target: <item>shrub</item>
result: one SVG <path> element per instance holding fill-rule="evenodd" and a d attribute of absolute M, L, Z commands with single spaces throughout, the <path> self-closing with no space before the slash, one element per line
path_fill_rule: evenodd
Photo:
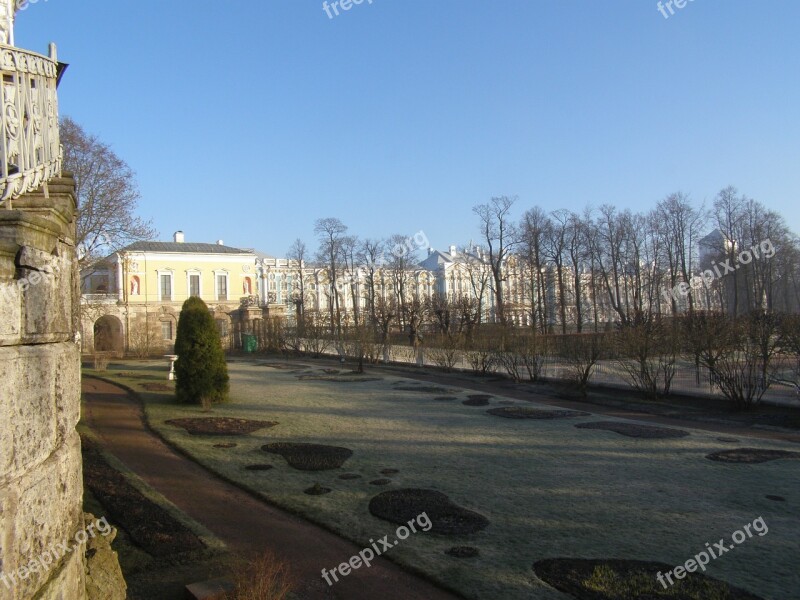
<path fill-rule="evenodd" d="M 487 375 L 496 371 L 497 369 L 496 353 L 500 345 L 495 336 L 482 330 L 478 330 L 472 337 L 466 345 L 465 358 L 473 372 L 479 375 Z"/>
<path fill-rule="evenodd" d="M 201 299 L 193 297 L 184 302 L 178 323 L 175 345 L 175 352 L 178 358 L 175 364 L 176 382 L 176 397 L 179 402 L 199 404 L 206 406 L 210 403 L 223 402 L 227 399 L 229 388 L 229 379 L 225 358 L 216 324 L 206 305 Z"/>
<path fill-rule="evenodd" d="M 287 564 L 277 559 L 274 554 L 267 552 L 244 564 L 235 569 L 235 590 L 225 596 L 226 600 L 285 600 L 290 597 L 293 586 L 293 577 Z"/>
<path fill-rule="evenodd" d="M 511 330 L 506 333 L 502 350 L 498 348 L 494 354 L 495 363 L 504 369 L 514 381 L 518 383 L 523 381 L 526 374 L 530 381 L 536 381 L 540 379 L 547 351 L 547 340 L 534 334 Z"/>
<path fill-rule="evenodd" d="M 574 383 L 585 397 L 589 382 L 599 361 L 604 359 L 609 353 L 609 343 L 607 334 L 601 333 L 583 333 L 563 335 L 555 339 L 555 348 L 565 367 L 567 379 Z"/>
<path fill-rule="evenodd" d="M 718 347 L 719 353 L 712 364 L 702 356 L 701 361 L 709 368 L 713 381 L 725 397 L 733 402 L 735 409 L 745 409 L 759 402 L 769 387 L 773 377 L 772 361 L 777 348 L 776 321 L 775 316 L 758 312 L 753 312 L 730 322 L 730 334 Z"/>
<path fill-rule="evenodd" d="M 429 348 L 427 353 L 432 363 L 447 372 L 451 371 L 461 358 L 462 350 L 464 343 L 461 335 L 451 335 L 447 334 L 440 337 L 437 341 L 433 342 L 433 346 Z"/>
<path fill-rule="evenodd" d="M 623 377 L 633 388 L 654 398 L 669 395 L 673 378 L 676 372 L 676 363 L 678 351 L 678 336 L 677 327 L 656 315 L 646 314 L 634 319 L 629 323 L 620 326 L 615 337 L 615 347 L 618 357 L 617 361 L 623 372 Z"/>
<path fill-rule="evenodd" d="M 721 314 L 697 315 L 686 326 L 689 350 L 697 359 L 698 364 L 708 368 L 712 384 L 718 388 L 725 398 L 731 401 L 736 409 L 745 409 L 759 402 L 775 378 L 776 367 L 773 363 L 780 345 L 786 338 L 779 336 L 780 321 L 776 316 L 755 311 L 734 319 Z"/>

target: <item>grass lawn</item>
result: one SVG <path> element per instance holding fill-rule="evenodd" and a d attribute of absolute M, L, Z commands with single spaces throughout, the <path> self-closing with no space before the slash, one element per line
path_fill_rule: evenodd
<path fill-rule="evenodd" d="M 706 574 L 768 599 L 783 600 L 800 591 L 800 511 L 800 460 L 785 459 L 753 464 L 735 464 L 707 460 L 709 453 L 743 447 L 798 451 L 792 444 L 740 437 L 738 443 L 718 441 L 722 435 L 690 429 L 687 437 L 660 439 L 629 437 L 608 429 L 576 429 L 575 424 L 614 420 L 595 416 L 556 419 L 504 418 L 487 414 L 487 410 L 511 405 L 547 409 L 546 405 L 493 396 L 486 407 L 462 405 L 473 390 L 436 388 L 397 376 L 340 378 L 311 361 L 290 364 L 294 369 L 265 366 L 265 362 L 229 362 L 232 402 L 205 414 L 199 407 L 177 405 L 169 392 L 144 390 L 143 384 L 165 381 L 164 362 L 113 363 L 106 374 L 141 392 L 150 424 L 169 440 L 212 469 L 260 493 L 273 502 L 317 522 L 365 546 L 388 533 L 393 538 L 396 525 L 372 516 L 367 505 L 378 493 L 403 488 L 421 488 L 440 491 L 461 507 L 482 514 L 491 523 L 483 530 L 468 535 L 413 534 L 388 552 L 392 559 L 424 574 L 469 598 L 564 599 L 569 597 L 536 578 L 531 564 L 550 558 L 631 559 L 680 565 L 723 537 L 729 545 L 732 533 L 762 516 L 769 528 L 767 535 L 756 535 L 709 564 Z M 283 456 L 261 450 L 262 445 L 279 442 L 324 444 L 353 450 L 340 469 L 304 472 L 290 467 Z M 279 424 L 244 435 L 191 435 L 167 420 L 208 416 L 273 421 Z M 455 545 L 479 548 L 478 557 L 459 558 L 444 553 Z M 305 494 L 315 483 L 333 491 L 323 495 Z M 246 470 L 246 465 L 273 464 L 269 470 Z M 382 487 L 368 483 L 381 477 L 392 481 Z M 361 479 L 339 479 L 342 473 L 360 474 Z M 381 474 L 384 469 L 397 469 L 397 474 Z"/>

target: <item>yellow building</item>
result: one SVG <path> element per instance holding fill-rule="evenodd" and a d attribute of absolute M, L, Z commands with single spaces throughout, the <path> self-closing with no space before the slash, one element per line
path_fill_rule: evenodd
<path fill-rule="evenodd" d="M 260 279 L 256 269 L 258 255 L 254 251 L 225 246 L 221 240 L 215 243 L 186 243 L 183 232 L 175 232 L 172 242 L 136 242 L 107 257 L 82 272 L 82 339 L 84 352 L 103 351 L 124 352 L 145 355 L 171 351 L 182 303 L 191 296 L 198 296 L 208 304 L 218 324 L 224 343 L 231 346 L 231 324 L 241 306 L 260 308 L 259 291 Z"/>

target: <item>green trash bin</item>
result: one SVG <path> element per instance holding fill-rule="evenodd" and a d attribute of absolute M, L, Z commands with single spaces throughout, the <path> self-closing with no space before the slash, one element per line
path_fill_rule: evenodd
<path fill-rule="evenodd" d="M 251 334 L 242 334 L 242 344 L 244 352 L 251 353 L 256 352 L 258 348 L 257 337 Z"/>

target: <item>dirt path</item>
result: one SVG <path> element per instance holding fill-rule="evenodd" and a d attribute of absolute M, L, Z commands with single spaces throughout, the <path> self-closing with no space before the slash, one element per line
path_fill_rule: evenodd
<path fill-rule="evenodd" d="M 403 570 L 386 559 L 380 558 L 368 569 L 361 567 L 329 588 L 321 576 L 321 568 L 330 569 L 348 560 L 362 549 L 323 529 L 258 500 L 236 487 L 220 479 L 190 460 L 172 450 L 145 427 L 139 403 L 121 388 L 100 380 L 83 378 L 84 419 L 99 437 L 107 450 L 125 463 L 145 481 L 192 518 L 205 526 L 235 551 L 248 554 L 270 550 L 290 564 L 297 578 L 300 597 L 310 599 L 365 599 L 441 600 L 458 598 Z"/>

